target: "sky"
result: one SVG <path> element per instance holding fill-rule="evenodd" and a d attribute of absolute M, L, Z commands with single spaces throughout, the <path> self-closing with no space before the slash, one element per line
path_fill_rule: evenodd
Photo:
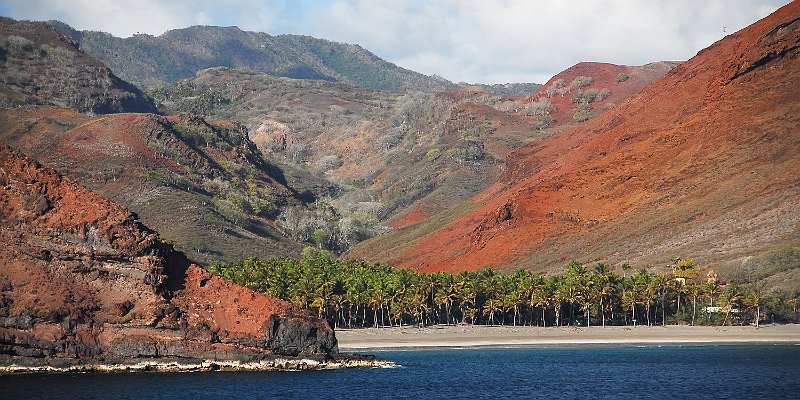
<path fill-rule="evenodd" d="M 300 34 L 360 45 L 380 57 L 403 67 L 429 75 L 437 74 L 454 82 L 487 83 L 527 82 L 544 83 L 555 74 L 581 61 L 594 61 L 630 65 L 640 65 L 660 60 L 683 61 L 718 40 L 766 16 L 789 1 L 784 0 L 423 0 L 70 0 L 3 0 L 0 4 L 0 15 L 19 19 L 42 20 L 58 19 L 80 30 L 98 30 L 125 37 L 138 33 L 158 35 L 168 30 L 195 25 L 237 26 L 241 29 L 272 34 Z"/>

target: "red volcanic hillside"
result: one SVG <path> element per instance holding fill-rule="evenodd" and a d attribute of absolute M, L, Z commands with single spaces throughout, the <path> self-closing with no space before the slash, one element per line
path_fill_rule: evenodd
<path fill-rule="evenodd" d="M 800 2 L 783 7 L 770 16 L 714 44 L 612 110 L 580 126 L 514 152 L 508 157 L 504 179 L 472 199 L 479 206 L 445 227 L 399 244 L 381 260 L 401 266 L 429 271 L 521 266 L 542 271 L 554 270 L 573 257 L 587 261 L 630 262 L 639 266 L 662 264 L 674 255 L 690 256 L 705 264 L 734 265 L 747 257 L 783 244 L 798 244 L 800 218 L 800 102 L 798 48 L 800 37 Z"/>
<path fill-rule="evenodd" d="M 600 96 L 595 96 L 588 102 L 591 108 L 588 116 L 594 116 L 613 107 L 621 101 L 639 91 L 651 82 L 662 77 L 675 67 L 678 63 L 662 61 L 639 66 L 626 66 L 607 63 L 589 62 L 581 62 L 561 72 L 553 77 L 545 84 L 527 98 L 527 102 L 547 101 L 554 106 L 554 110 L 549 116 L 554 119 L 554 126 L 572 125 L 577 122 L 574 118 L 579 106 L 586 97 L 579 97 L 583 94 L 598 92 Z"/>
<path fill-rule="evenodd" d="M 328 324 L 287 303 L 232 284 L 188 263 L 185 257 L 163 242 L 156 233 L 143 226 L 130 211 L 25 158 L 5 145 L 0 144 L 0 303 L 0 363 L 40 364 L 101 362 L 160 357 L 233 359 L 240 360 L 280 355 L 326 357 L 337 354 L 336 339 Z"/>

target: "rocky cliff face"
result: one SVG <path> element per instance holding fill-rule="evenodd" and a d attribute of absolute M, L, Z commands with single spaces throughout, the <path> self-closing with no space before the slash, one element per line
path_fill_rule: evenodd
<path fill-rule="evenodd" d="M 42 22 L 21 21 L 0 17 L 0 98 L 0 107 L 10 107 L 24 105 L 46 105 L 72 108 L 80 112 L 106 113 L 129 112 L 157 112 L 156 108 L 150 99 L 134 86 L 118 78 L 103 64 L 79 50 L 77 43 Z"/>
<path fill-rule="evenodd" d="M 287 303 L 229 283 L 189 263 L 186 258 L 160 239 L 156 233 L 143 226 L 130 211 L 25 158 L 5 145 L 0 145 L 0 354 L 3 362 L 49 363 L 53 360 L 92 361 L 111 361 L 135 358 L 208 358 L 246 360 L 277 356 L 330 357 L 337 354 L 336 338 L 326 322 L 312 317 Z"/>

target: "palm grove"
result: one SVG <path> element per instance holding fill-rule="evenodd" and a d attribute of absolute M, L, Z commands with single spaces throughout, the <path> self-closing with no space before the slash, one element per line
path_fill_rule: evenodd
<path fill-rule="evenodd" d="M 307 247 L 301 260 L 279 259 L 268 261 L 252 258 L 237 264 L 220 264 L 210 267 L 211 271 L 238 284 L 291 302 L 331 321 L 336 328 L 372 327 L 439 324 L 489 324 L 557 326 L 688 324 L 757 324 L 765 320 L 772 322 L 798 322 L 798 293 L 765 293 L 750 285 L 727 285 L 699 278 L 691 260 L 673 259 L 671 274 L 654 274 L 642 268 L 632 274 L 630 265 L 623 265 L 623 277 L 604 264 L 588 267 L 576 261 L 569 262 L 561 274 L 544 276 L 520 269 L 504 275 L 490 269 L 452 274 L 446 272 L 424 273 L 356 260 L 338 260 L 326 251 Z"/>

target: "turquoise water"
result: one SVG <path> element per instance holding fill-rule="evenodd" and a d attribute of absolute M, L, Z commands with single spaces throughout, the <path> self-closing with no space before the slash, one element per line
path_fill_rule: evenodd
<path fill-rule="evenodd" d="M 397 368 L 330 371 L 282 372 L 143 373 L 115 374 L 36 374 L 0 376 L 0 399 L 328 399 L 420 398 L 467 399 L 484 398 L 507 399 L 543 398 L 552 399 L 590 398 L 595 399 L 800 399 L 800 345 L 734 345 L 727 346 L 601 347 L 555 348 L 419 350 L 375 353 L 400 364 Z"/>

